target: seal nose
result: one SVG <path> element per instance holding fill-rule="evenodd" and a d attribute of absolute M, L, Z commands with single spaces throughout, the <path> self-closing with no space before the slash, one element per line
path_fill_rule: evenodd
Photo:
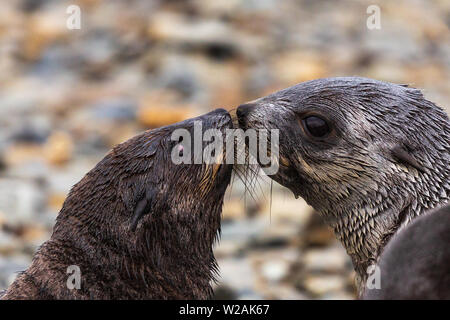
<path fill-rule="evenodd" d="M 251 103 L 246 103 L 248 104 L 243 104 L 238 107 L 236 111 L 238 118 L 245 118 L 256 106 L 255 104 Z"/>
<path fill-rule="evenodd" d="M 232 128 L 233 126 L 231 116 L 228 111 L 222 108 L 220 108 L 209 112 L 209 113 L 200 116 L 190 120 L 193 122 L 197 120 L 202 122 L 203 127 L 206 131 L 206 129 L 214 128 L 218 129 L 227 128 Z"/>

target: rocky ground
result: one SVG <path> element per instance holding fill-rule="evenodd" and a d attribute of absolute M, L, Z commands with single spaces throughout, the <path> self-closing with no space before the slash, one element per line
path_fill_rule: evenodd
<path fill-rule="evenodd" d="M 16 272 L 27 267 L 36 248 L 48 238 L 56 216 L 71 186 L 98 162 L 111 147 L 143 130 L 182 120 L 219 107 L 231 109 L 244 102 L 302 81 L 331 76 L 357 75 L 412 85 L 423 89 L 426 97 L 444 107 L 450 107 L 450 2 L 445 0 L 385 1 L 333 1 L 217 0 L 213 1 L 99 0 L 64 1 L 58 0 L 9 0 L 0 5 L 0 290 L 13 280 Z M 243 184 L 236 180 L 226 198 L 222 239 L 215 249 L 222 274 L 217 287 L 217 297 L 293 299 L 354 299 L 353 275 L 350 261 L 331 233 L 307 205 L 276 184 L 270 194 L 269 182 L 261 178 L 261 190 L 255 190 L 254 198 L 244 192 Z M 76 3 L 82 8 L 82 30 L 66 29 L 67 5 Z M 381 30 L 370 30 L 366 27 L 367 7 L 373 3 L 381 7 Z"/>

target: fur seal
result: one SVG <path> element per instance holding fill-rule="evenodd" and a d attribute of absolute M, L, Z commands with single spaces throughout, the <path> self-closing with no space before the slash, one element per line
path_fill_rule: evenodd
<path fill-rule="evenodd" d="M 196 121 L 201 121 L 203 131 L 212 128 L 222 131 L 233 127 L 230 115 L 226 110 L 219 109 L 205 115 L 161 128 L 147 131 L 115 147 L 78 183 L 72 188 L 57 218 L 51 238 L 41 246 L 34 256 L 31 266 L 19 275 L 7 290 L 2 299 L 206 299 L 212 296 L 211 282 L 215 279 L 217 268 L 212 246 L 220 230 L 220 218 L 224 194 L 230 181 L 232 166 L 223 162 L 211 164 L 174 164 L 171 160 L 171 152 L 179 143 L 170 138 L 175 129 L 185 129 L 192 133 Z M 79 267 L 81 283 L 80 288 L 68 289 L 68 266 Z"/>
<path fill-rule="evenodd" d="M 428 210 L 448 202 L 450 197 L 450 123 L 447 114 L 439 107 L 424 98 L 420 91 L 410 87 L 358 77 L 340 77 L 308 81 L 280 91 L 238 107 L 237 116 L 241 129 L 279 129 L 279 171 L 270 177 L 290 189 L 297 197 L 301 196 L 320 213 L 350 255 L 357 274 L 357 286 L 360 294 L 364 291 L 369 266 L 376 263 L 382 250 L 393 235 L 412 220 Z"/>
<path fill-rule="evenodd" d="M 426 213 L 412 222 L 404 229 L 394 236 L 388 243 L 380 256 L 378 263 L 380 279 L 380 288 L 367 288 L 364 295 L 364 299 L 390 300 L 407 299 L 423 299 L 446 300 L 450 299 L 450 204 L 435 211 Z"/>

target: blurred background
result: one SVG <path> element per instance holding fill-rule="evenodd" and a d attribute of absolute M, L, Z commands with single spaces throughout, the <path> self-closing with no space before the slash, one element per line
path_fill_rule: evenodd
<path fill-rule="evenodd" d="M 70 188 L 103 157 L 110 148 L 142 131 L 186 119 L 219 107 L 231 109 L 242 103 L 303 81 L 323 77 L 359 75 L 386 81 L 408 84 L 423 89 L 426 97 L 444 108 L 450 107 L 450 0 L 375 1 L 259 0 L 169 1 L 145 0 L 8 0 L 0 4 L 0 290 L 6 288 L 17 272 L 26 268 L 38 246 L 49 238 L 55 218 Z M 243 184 L 235 180 L 226 197 L 222 238 L 215 250 L 222 274 L 215 293 L 218 298 L 257 299 L 353 299 L 355 295 L 351 263 L 344 250 L 314 212 L 301 200 L 295 200 L 288 190 L 274 183 L 272 196 L 269 182 L 262 177 L 252 196 L 245 194 Z M 71 3 L 81 7 L 81 30 L 69 30 L 66 26 L 67 8 Z M 378 5 L 381 10 L 381 29 L 369 30 L 366 25 L 368 5 Z"/>

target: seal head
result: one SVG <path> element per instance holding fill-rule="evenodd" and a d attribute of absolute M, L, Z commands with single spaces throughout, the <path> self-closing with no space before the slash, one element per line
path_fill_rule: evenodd
<path fill-rule="evenodd" d="M 424 98 L 420 91 L 409 87 L 358 77 L 345 77 L 314 80 L 299 84 L 238 107 L 237 114 L 241 129 L 279 129 L 279 171 L 270 177 L 288 188 L 297 196 L 301 196 L 323 216 L 327 223 L 331 226 L 351 257 L 357 273 L 359 288 L 363 287 L 367 267 L 375 262 L 385 244 L 398 229 L 426 210 L 447 202 L 450 197 L 450 126 L 448 117 L 442 109 Z"/>
<path fill-rule="evenodd" d="M 44 243 L 35 255 L 31 266 L 19 276 L 6 292 L 4 299 L 205 299 L 212 295 L 211 282 L 214 278 L 217 267 L 212 248 L 220 230 L 220 218 L 224 193 L 230 181 L 232 166 L 224 163 L 174 164 L 171 152 L 182 153 L 187 151 L 179 141 L 173 141 L 172 134 L 178 129 L 188 133 L 194 138 L 195 123 L 201 123 L 203 131 L 213 128 L 222 132 L 232 127 L 232 121 L 227 111 L 219 109 L 203 116 L 143 133 L 117 146 L 72 188 L 59 214 L 50 240 Z M 69 266 L 77 266 L 80 271 L 81 287 L 74 289 L 68 288 L 66 271 Z M 225 153 L 221 149 L 216 156 L 220 158 Z"/>

